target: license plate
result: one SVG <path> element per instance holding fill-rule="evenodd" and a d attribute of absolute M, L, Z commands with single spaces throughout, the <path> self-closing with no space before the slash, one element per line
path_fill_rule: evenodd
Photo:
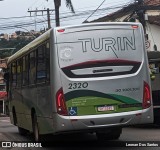
<path fill-rule="evenodd" d="M 114 106 L 99 106 L 98 109 L 98 111 L 102 112 L 105 111 L 111 111 L 115 110 Z"/>

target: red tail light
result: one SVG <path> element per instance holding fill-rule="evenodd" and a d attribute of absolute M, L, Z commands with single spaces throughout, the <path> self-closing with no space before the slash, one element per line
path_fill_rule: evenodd
<path fill-rule="evenodd" d="M 134 25 L 132 25 L 133 30 L 134 29 L 136 29 L 140 26 Z"/>
<path fill-rule="evenodd" d="M 66 106 L 63 92 L 62 88 L 60 89 L 59 89 L 56 95 L 56 101 L 57 113 L 61 115 L 68 115 Z"/>
<path fill-rule="evenodd" d="M 143 109 L 145 109 L 151 106 L 151 94 L 149 85 L 145 82 L 144 83 L 143 99 L 143 106 L 142 104 Z"/>
<path fill-rule="evenodd" d="M 62 33 L 63 31 L 64 33 L 65 29 L 58 29 L 57 31 Z"/>

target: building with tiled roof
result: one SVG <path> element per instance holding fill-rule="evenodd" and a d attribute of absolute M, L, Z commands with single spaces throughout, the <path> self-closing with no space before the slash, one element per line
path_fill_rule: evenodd
<path fill-rule="evenodd" d="M 136 20 L 134 21 L 139 21 L 139 18 L 137 13 L 134 12 L 138 12 L 138 10 L 142 10 L 145 12 L 145 16 L 144 14 L 146 20 L 145 21 L 146 25 L 145 28 L 146 33 L 148 36 L 148 42 L 150 43 L 150 47 L 146 50 L 151 51 L 156 50 L 160 51 L 160 0 L 144 0 L 143 5 L 139 5 L 137 2 L 129 4 L 130 5 L 126 6 L 119 10 L 110 14 L 97 19 L 90 21 L 93 22 L 120 22 L 133 21 L 132 19 Z"/>
<path fill-rule="evenodd" d="M 144 0 L 144 4 L 149 5 L 160 5 L 160 0 Z"/>
<path fill-rule="evenodd" d="M 0 116 L 5 113 L 5 106 L 4 108 L 7 96 L 6 87 L 6 83 L 4 79 L 4 71 L 3 70 L 7 68 L 7 60 L 8 58 L 4 59 L 0 59 Z"/>

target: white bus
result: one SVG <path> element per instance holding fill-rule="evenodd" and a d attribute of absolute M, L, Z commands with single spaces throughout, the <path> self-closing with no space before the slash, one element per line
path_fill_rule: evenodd
<path fill-rule="evenodd" d="M 20 133 L 24 134 L 28 131 L 33 132 L 36 141 L 38 141 L 41 135 L 50 134 L 59 134 L 75 132 L 95 132 L 98 139 L 118 139 L 122 131 L 122 127 L 137 124 L 153 123 L 153 109 L 150 88 L 150 78 L 148 68 L 148 61 L 145 49 L 143 29 L 140 23 L 93 23 L 73 26 L 59 27 L 49 30 L 44 34 L 33 41 L 9 58 L 8 63 L 10 77 L 9 84 L 9 103 L 11 122 L 18 127 Z"/>

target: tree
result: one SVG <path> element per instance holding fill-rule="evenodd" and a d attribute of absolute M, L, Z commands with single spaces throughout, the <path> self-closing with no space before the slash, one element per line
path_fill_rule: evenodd
<path fill-rule="evenodd" d="M 33 41 L 33 38 L 29 38 L 29 39 L 17 37 L 16 39 L 10 39 L 9 41 L 5 39 L 1 39 L 0 42 L 0 49 L 2 49 L 0 52 L 0 58 L 3 58 L 8 57 L 15 53 L 17 51 L 21 49 L 21 48 L 25 46 L 32 41 Z M 15 50 L 10 49 L 9 51 L 9 48 L 15 48 Z"/>
<path fill-rule="evenodd" d="M 54 0 L 55 8 L 55 14 L 56 26 L 60 26 L 59 12 L 59 9 L 61 5 L 61 0 Z M 66 8 L 67 7 L 74 13 L 75 13 L 74 8 L 72 4 L 71 0 L 65 0 L 66 4 Z"/>

